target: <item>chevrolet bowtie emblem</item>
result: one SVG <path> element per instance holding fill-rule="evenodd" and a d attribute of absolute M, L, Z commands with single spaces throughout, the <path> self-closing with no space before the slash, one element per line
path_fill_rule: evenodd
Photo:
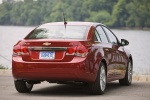
<path fill-rule="evenodd" d="M 48 46 L 52 44 L 48 42 L 46 42 L 42 44 L 45 46 Z"/>

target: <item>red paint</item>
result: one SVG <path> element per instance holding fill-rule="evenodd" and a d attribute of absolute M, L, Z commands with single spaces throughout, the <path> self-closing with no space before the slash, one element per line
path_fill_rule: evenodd
<path fill-rule="evenodd" d="M 94 82 L 96 78 L 99 67 L 100 64 L 102 60 L 106 60 L 107 74 L 107 81 L 109 81 L 122 78 L 124 77 L 125 73 L 126 66 L 130 55 L 130 53 L 124 50 L 123 52 L 122 48 L 124 47 L 117 45 L 119 46 L 114 46 L 110 44 L 100 43 L 95 43 L 94 40 L 94 34 L 95 28 L 98 23 L 82 22 L 71 22 L 70 24 L 68 23 L 67 25 L 85 25 L 90 26 L 90 27 L 87 32 L 86 40 L 74 40 L 70 39 L 70 40 L 48 39 L 27 39 L 25 38 L 24 40 L 20 41 L 15 45 L 13 50 L 14 52 L 12 58 L 12 71 L 14 79 L 21 80 L 19 79 L 30 80 L 34 80 L 61 81 L 73 81 L 90 82 Z M 56 47 L 68 48 L 65 50 L 53 50 L 51 51 L 55 51 L 55 58 L 52 60 L 40 60 L 39 58 L 39 54 L 41 50 L 31 50 L 27 47 L 53 47 L 58 48 Z M 114 71 L 118 69 L 120 71 L 118 66 L 116 66 L 117 64 L 122 66 L 122 73 L 117 76 L 115 76 Z M 61 23 L 50 23 L 47 25 L 59 25 L 63 23 Z M 44 45 L 42 44 L 47 42 L 52 44 L 49 46 L 42 46 Z M 120 52 L 116 54 L 115 52 L 121 49 L 121 51 Z M 105 50 L 110 48 L 109 52 Z M 22 53 L 20 54 L 20 56 L 18 52 Z"/>

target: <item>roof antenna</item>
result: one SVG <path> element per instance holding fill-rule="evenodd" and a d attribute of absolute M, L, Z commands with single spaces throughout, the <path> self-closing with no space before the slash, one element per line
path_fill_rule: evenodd
<path fill-rule="evenodd" d="M 65 13 L 63 12 L 64 21 L 65 29 L 66 29 L 67 22 L 65 17 Z"/>

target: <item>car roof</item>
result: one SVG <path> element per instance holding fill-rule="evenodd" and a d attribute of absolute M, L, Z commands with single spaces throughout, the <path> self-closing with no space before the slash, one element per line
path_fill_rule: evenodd
<path fill-rule="evenodd" d="M 76 21 L 72 22 L 68 21 L 70 22 L 67 22 L 67 25 L 81 25 L 92 26 L 103 25 L 103 24 L 95 22 L 74 22 Z M 64 25 L 64 22 L 52 22 L 50 23 L 46 23 L 42 25 Z"/>

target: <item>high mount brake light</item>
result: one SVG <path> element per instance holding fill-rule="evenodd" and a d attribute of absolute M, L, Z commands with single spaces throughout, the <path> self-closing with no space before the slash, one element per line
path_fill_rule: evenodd
<path fill-rule="evenodd" d="M 82 46 L 73 47 L 69 47 L 67 50 L 66 55 L 73 55 L 81 57 L 86 57 L 88 53 L 88 48 L 84 47 L 86 46 L 80 45 Z"/>
<path fill-rule="evenodd" d="M 29 55 L 29 52 L 28 47 L 25 46 L 15 45 L 13 49 L 13 55 L 16 56 L 25 55 Z"/>

